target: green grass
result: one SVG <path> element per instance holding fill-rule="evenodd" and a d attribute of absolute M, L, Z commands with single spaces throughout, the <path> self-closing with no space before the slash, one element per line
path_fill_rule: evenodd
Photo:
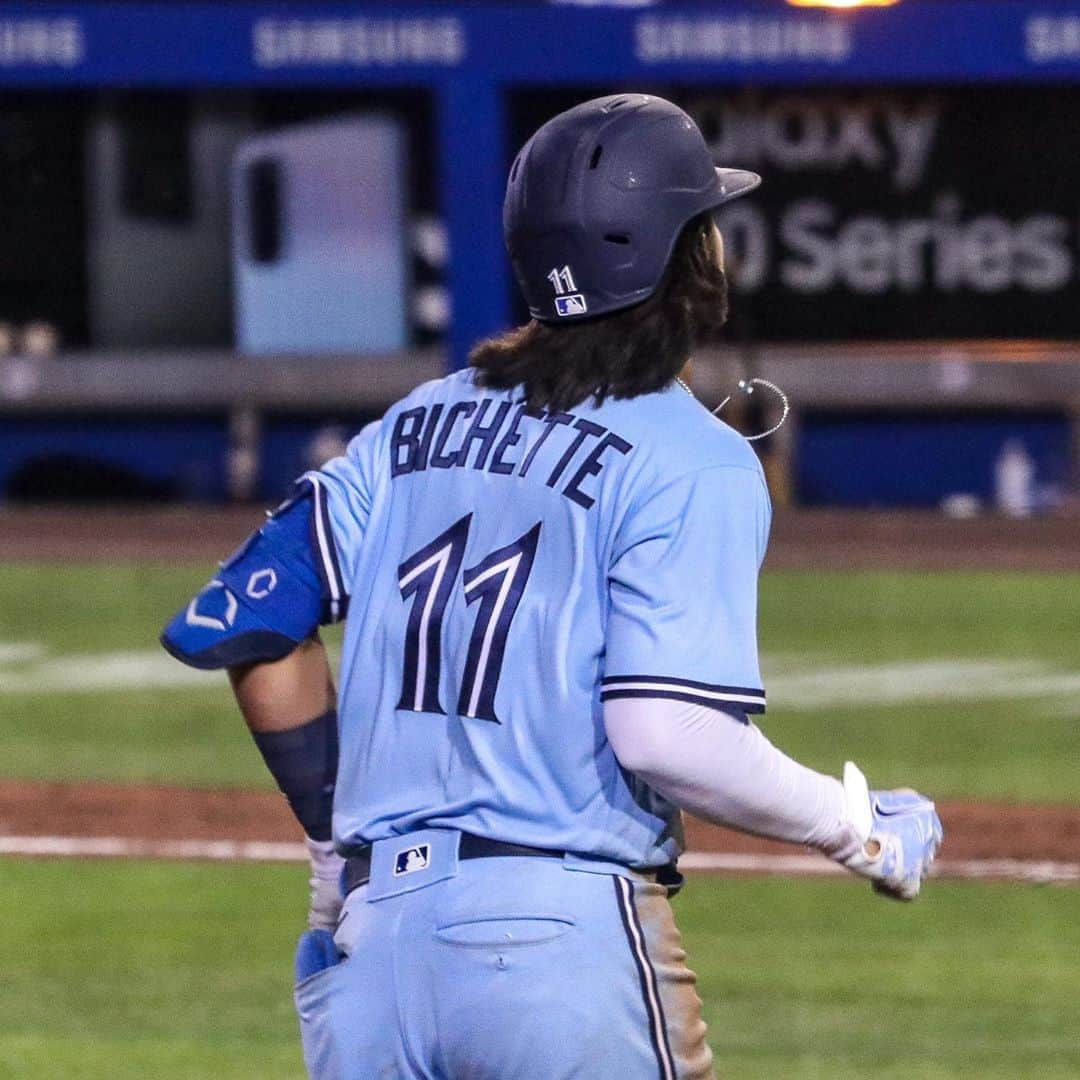
<path fill-rule="evenodd" d="M 306 909 L 305 872 L 301 866 L 182 865 L 141 862 L 8 861 L 0 865 L 0 896 L 5 914 L 0 953 L 6 993 L 0 996 L 0 1078 L 212 1078 L 297 1077 L 303 1074 L 290 995 L 291 950 Z"/>
<path fill-rule="evenodd" d="M 1080 623 L 1080 574 L 967 572 L 782 572 L 766 573 L 761 587 L 760 639 L 774 687 L 784 672 L 921 660 L 1038 662 L 1053 671 L 1077 677 L 1076 628 Z M 1009 797 L 1037 801 L 1075 801 L 1080 743 L 1080 689 L 1070 695 L 979 696 L 978 687 L 964 686 L 965 696 L 920 703 L 836 705 L 805 711 L 776 701 L 761 725 L 784 749 L 818 768 L 836 774 L 846 756 L 858 761 L 875 784 L 911 783 L 939 796 Z M 48 778 L 146 779 L 205 785 L 268 785 L 266 775 L 237 717 L 223 677 L 209 677 L 197 686 L 86 691 L 56 690 L 0 694 L 0 775 Z M 0 643 L 41 642 L 53 658 L 131 650 L 154 652 L 161 623 L 206 580 L 210 568 L 201 566 L 65 566 L 17 564 L 0 567 Z M 0 690 L 6 673 L 28 669 L 0 656 Z"/>
<path fill-rule="evenodd" d="M 760 636 L 764 651 L 805 654 L 827 660 L 874 662 L 933 657 L 1018 657 L 1076 663 L 1075 629 L 1080 618 L 1080 573 L 975 571 L 772 571 L 763 575 L 760 602 Z"/>
<path fill-rule="evenodd" d="M 152 781 L 208 787 L 232 786 L 269 788 L 273 784 L 241 720 L 223 676 L 217 690 L 148 690 L 86 695 L 52 693 L 0 696 L 0 737 L 6 742 L 0 774 L 18 778 Z"/>
<path fill-rule="evenodd" d="M 164 621 L 213 575 L 213 566 L 184 564 L 173 567 L 138 563 L 96 565 L 15 563 L 0 567 L 0 641 L 40 641 L 57 653 L 153 648 Z"/>
<path fill-rule="evenodd" d="M 699 972 L 719 1075 L 745 1077 L 1071 1077 L 1080 1074 L 1080 1058 L 1075 991 L 1080 974 L 1080 896 L 1076 890 L 1000 884 L 932 882 L 918 903 L 900 906 L 878 898 L 858 881 L 711 880 L 695 882 L 675 904 L 692 964 Z"/>
<path fill-rule="evenodd" d="M 675 906 L 692 964 L 698 974 L 719 1075 L 740 1078 L 980 1077 L 1071 1077 L 1080 1074 L 1075 995 L 1080 973 L 1080 893 L 1070 889 L 934 882 L 916 905 L 898 906 L 876 898 L 858 881 L 694 878 Z M 5 925 L 0 944 L 5 993 L 0 996 L 0 1078 L 140 1078 L 294 1078 L 302 1075 L 289 985 L 292 948 L 305 905 L 304 870 L 299 866 L 234 866 L 4 860 L 0 888 Z"/>
<path fill-rule="evenodd" d="M 201 687 L 131 689 L 85 693 L 63 692 L 0 694 L 0 736 L 6 741 L 0 774 L 19 778 L 146 780 L 206 786 L 273 787 L 237 713 L 224 674 L 208 675 Z M 0 643 L 41 642 L 50 656 L 155 650 L 162 625 L 211 576 L 212 566 L 14 564 L 0 568 Z"/>
<path fill-rule="evenodd" d="M 783 571 L 764 575 L 760 603 L 760 635 L 762 651 L 797 657 L 801 666 L 937 659 L 1033 660 L 1077 674 L 1076 626 L 1080 625 L 1080 574 L 942 571 L 817 572 Z M 771 738 L 804 763 L 835 774 L 846 756 L 859 762 L 877 785 L 914 784 L 938 795 L 1076 802 L 1080 735 L 1080 691 L 1067 698 L 979 699 L 976 688 L 964 687 L 973 697 L 930 703 L 844 707 L 796 712 L 773 708 L 761 723 Z"/>
<path fill-rule="evenodd" d="M 770 739 L 799 761 L 822 772 L 839 776 L 844 759 L 859 763 L 876 787 L 913 785 L 940 798 L 957 797 L 1073 803 L 1080 799 L 1080 730 L 1077 712 L 1055 714 L 1044 710 L 1043 702 L 991 702 L 833 710 L 771 715 L 762 725 Z"/>

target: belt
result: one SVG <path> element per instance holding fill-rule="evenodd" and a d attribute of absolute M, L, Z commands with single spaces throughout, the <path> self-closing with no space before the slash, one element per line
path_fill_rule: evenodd
<path fill-rule="evenodd" d="M 465 860 L 492 857 L 522 856 L 564 859 L 566 852 L 510 843 L 480 837 L 462 832 L 459 843 L 458 860 Z M 345 860 L 344 889 L 346 896 L 357 888 L 368 883 L 370 879 L 372 847 L 367 845 L 353 850 Z"/>

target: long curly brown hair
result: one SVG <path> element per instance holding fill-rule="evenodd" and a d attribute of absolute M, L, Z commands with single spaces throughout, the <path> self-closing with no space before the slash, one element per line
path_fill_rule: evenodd
<path fill-rule="evenodd" d="M 568 410 L 593 396 L 598 404 L 609 398 L 630 398 L 660 390 L 671 383 L 685 364 L 693 348 L 716 337 L 727 319 L 727 280 L 720 264 L 711 214 L 694 217 L 679 234 L 661 286 L 646 300 L 632 307 L 575 324 L 555 325 L 535 320 L 476 344 L 469 357 L 481 385 L 500 390 L 521 386 L 529 409 Z"/>

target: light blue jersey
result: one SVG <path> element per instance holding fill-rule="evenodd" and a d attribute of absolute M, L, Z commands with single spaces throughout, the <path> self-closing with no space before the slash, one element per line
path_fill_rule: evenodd
<path fill-rule="evenodd" d="M 677 385 L 658 393 L 594 406 L 591 400 L 567 413 L 528 413 L 517 391 L 485 390 L 465 371 L 421 386 L 353 440 L 346 454 L 308 477 L 316 491 L 316 532 L 333 610 L 347 616 L 339 688 L 340 756 L 334 811 L 334 838 L 340 850 L 428 827 L 445 827 L 507 842 L 563 850 L 643 868 L 670 864 L 679 851 L 678 811 L 621 768 L 605 738 L 601 702 L 620 697 L 666 697 L 752 713 L 765 709 L 756 645 L 756 587 L 771 516 L 761 468 L 749 444 Z"/>

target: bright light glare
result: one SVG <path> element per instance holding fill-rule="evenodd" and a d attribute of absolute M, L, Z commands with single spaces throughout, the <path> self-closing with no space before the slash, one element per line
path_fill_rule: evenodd
<path fill-rule="evenodd" d="M 850 9 L 864 7 L 878 7 L 891 6 L 900 2 L 900 0 L 786 0 L 789 5 L 803 7 L 823 7 L 841 9 Z"/>

